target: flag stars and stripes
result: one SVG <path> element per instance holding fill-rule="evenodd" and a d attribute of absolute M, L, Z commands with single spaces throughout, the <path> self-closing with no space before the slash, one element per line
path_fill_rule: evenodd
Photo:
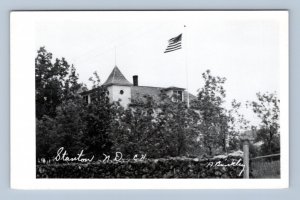
<path fill-rule="evenodd" d="M 181 34 L 177 36 L 173 38 L 172 38 L 168 41 L 169 43 L 164 53 L 166 53 L 181 49 L 182 47 L 182 34 Z"/>

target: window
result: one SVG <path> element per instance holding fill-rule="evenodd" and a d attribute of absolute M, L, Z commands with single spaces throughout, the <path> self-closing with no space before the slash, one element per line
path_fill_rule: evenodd
<path fill-rule="evenodd" d="M 179 101 L 183 101 L 183 91 L 179 90 L 174 90 L 173 93 L 173 99 L 172 97 L 173 101 L 178 102 Z"/>
<path fill-rule="evenodd" d="M 120 90 L 120 94 L 123 95 L 124 93 L 124 91 L 122 90 Z"/>
<path fill-rule="evenodd" d="M 86 95 L 85 97 L 84 95 L 84 100 L 87 105 L 88 103 L 88 95 Z"/>

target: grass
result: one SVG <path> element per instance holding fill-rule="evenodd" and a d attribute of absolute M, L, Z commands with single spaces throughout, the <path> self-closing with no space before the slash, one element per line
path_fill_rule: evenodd
<path fill-rule="evenodd" d="M 280 160 L 272 161 L 258 160 L 256 161 L 252 161 L 251 166 L 250 168 L 252 172 L 253 178 L 280 178 Z"/>

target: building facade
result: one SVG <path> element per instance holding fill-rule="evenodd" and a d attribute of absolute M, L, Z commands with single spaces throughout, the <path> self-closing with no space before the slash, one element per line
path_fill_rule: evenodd
<path fill-rule="evenodd" d="M 129 82 L 125 77 L 117 66 L 115 66 L 112 71 L 103 85 L 107 88 L 110 102 L 119 101 L 122 106 L 126 108 L 131 104 L 133 100 L 140 98 L 144 98 L 145 94 L 151 96 L 153 99 L 158 101 L 162 92 L 166 94 L 174 101 L 180 101 L 187 102 L 188 98 L 188 92 L 184 88 L 174 87 L 175 86 L 165 88 L 161 87 L 143 86 L 139 86 L 138 81 L 138 76 L 136 75 L 133 76 L 133 83 Z M 85 99 L 87 103 L 91 103 L 91 95 L 93 91 L 92 90 L 81 93 Z M 189 94 L 189 99 L 192 100 L 196 98 L 193 94 Z"/>

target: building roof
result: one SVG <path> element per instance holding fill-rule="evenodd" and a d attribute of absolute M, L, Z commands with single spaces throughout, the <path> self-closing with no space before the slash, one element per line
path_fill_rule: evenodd
<path fill-rule="evenodd" d="M 152 100 L 159 101 L 160 99 L 160 93 L 164 91 L 166 91 L 167 88 L 158 87 L 142 86 L 132 86 L 131 89 L 131 98 L 132 100 L 136 100 L 140 98 L 142 99 L 143 98 L 148 95 L 152 97 L 154 99 Z M 184 100 L 186 103 L 187 99 L 188 93 L 187 91 L 183 91 Z M 189 99 L 192 100 L 196 99 L 197 97 L 190 93 L 189 94 Z M 178 88 L 176 87 L 171 87 L 174 88 Z M 168 89 L 170 89 L 169 87 Z"/>
<path fill-rule="evenodd" d="M 103 85 L 104 86 L 106 87 L 111 85 L 130 86 L 131 88 L 131 100 L 139 100 L 137 99 L 145 100 L 144 97 L 146 96 L 150 96 L 156 101 L 160 101 L 160 94 L 167 91 L 172 90 L 179 90 L 183 91 L 183 98 L 186 103 L 187 99 L 188 93 L 184 88 L 175 87 L 173 86 L 165 88 L 166 87 L 161 87 L 141 86 L 135 86 L 129 82 L 121 72 L 117 66 L 115 66 L 111 73 Z M 87 95 L 94 92 L 97 88 L 91 90 L 82 92 L 81 95 Z M 192 100 L 196 99 L 197 97 L 189 93 L 189 99 Z"/>
<path fill-rule="evenodd" d="M 163 89 L 163 88 L 158 87 L 142 86 L 132 86 L 131 89 L 131 98 L 132 100 L 136 100 L 140 98 L 144 98 L 144 97 L 149 95 L 150 96 L 156 101 L 160 100 L 160 94 Z"/>
<path fill-rule="evenodd" d="M 186 89 L 178 87 L 172 86 L 171 86 L 167 88 L 162 89 L 166 91 L 171 90 L 182 90 L 182 91 Z"/>
<path fill-rule="evenodd" d="M 117 66 L 116 65 L 113 69 L 113 70 L 103 85 L 105 86 L 114 85 L 130 86 L 132 85 L 125 77 L 121 72 Z"/>

